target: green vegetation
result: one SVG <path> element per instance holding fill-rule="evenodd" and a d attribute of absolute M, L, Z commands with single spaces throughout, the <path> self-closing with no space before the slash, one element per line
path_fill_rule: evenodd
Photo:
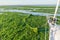
<path fill-rule="evenodd" d="M 0 8 L 8 9 L 12 9 L 23 10 L 28 10 L 33 12 L 37 12 L 48 13 L 54 13 L 55 9 L 55 6 L 0 6 Z"/>
<path fill-rule="evenodd" d="M 0 8 L 4 8 L 4 9 L 17 9 L 17 10 L 28 10 L 33 12 L 40 12 L 41 13 L 42 12 L 42 13 L 54 13 L 55 10 L 55 6 L 0 6 Z M 59 11 L 58 13 L 60 13 Z M 60 8 L 60 7 L 59 7 Z M 59 9 L 60 10 L 60 9 Z"/>
<path fill-rule="evenodd" d="M 46 17 L 40 16 L 35 16 L 27 14 L 18 13 L 6 12 L 2 14 L 0 14 L 0 40 L 45 40 L 45 26 L 46 28 L 46 34 L 47 32 L 46 36 L 47 40 L 48 40 L 48 37 L 49 35 L 48 36 L 49 28 L 47 24 L 45 24 L 46 22 Z"/>
<path fill-rule="evenodd" d="M 49 26 L 48 27 L 47 21 L 45 16 L 35 16 L 30 14 L 18 13 L 18 12 L 3 12 L 3 14 L 0 14 L 0 40 L 45 40 L 45 36 L 46 36 L 46 40 L 49 40 Z M 43 7 L 43 6 L 0 6 L 0 8 L 4 8 L 4 9 L 30 10 L 34 12 L 54 13 L 55 7 L 54 6 L 48 7 L 45 6 Z M 58 21 L 57 23 L 60 24 L 60 21 Z M 45 35 L 45 31 L 46 31 L 46 35 Z M 60 18 L 60 17 L 57 17 Z M 45 30 L 46 29 L 46 30 Z"/>

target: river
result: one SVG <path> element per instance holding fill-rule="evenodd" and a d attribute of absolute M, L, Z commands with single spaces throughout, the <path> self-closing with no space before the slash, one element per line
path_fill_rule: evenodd
<path fill-rule="evenodd" d="M 10 9 L 6 10 L 2 10 L 0 9 L 1 14 L 3 12 L 20 12 L 28 14 L 36 15 L 41 16 L 53 15 L 55 14 L 46 13 L 34 12 L 32 12 L 28 10 L 14 10 L 16 9 L 12 10 L 11 9 L 9 10 Z M 57 16 L 60 16 L 60 14 L 57 14 Z"/>

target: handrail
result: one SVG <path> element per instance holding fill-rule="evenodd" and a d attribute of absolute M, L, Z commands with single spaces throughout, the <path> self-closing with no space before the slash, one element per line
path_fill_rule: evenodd
<path fill-rule="evenodd" d="M 54 18 L 56 18 L 56 16 L 58 9 L 60 0 L 58 0 L 57 3 L 55 11 Z"/>

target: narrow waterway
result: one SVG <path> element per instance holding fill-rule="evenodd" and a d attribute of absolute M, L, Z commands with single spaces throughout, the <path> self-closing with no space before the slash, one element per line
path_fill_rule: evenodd
<path fill-rule="evenodd" d="M 0 12 L 20 12 L 28 14 L 36 15 L 41 16 L 53 15 L 55 14 L 46 13 L 34 12 L 32 12 L 28 10 L 0 10 Z M 57 16 L 60 16 L 60 14 L 57 14 Z"/>

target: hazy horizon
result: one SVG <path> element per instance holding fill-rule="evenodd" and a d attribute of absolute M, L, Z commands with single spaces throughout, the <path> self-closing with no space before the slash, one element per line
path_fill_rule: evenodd
<path fill-rule="evenodd" d="M 58 0 L 0 0 L 0 5 L 56 5 L 57 1 Z"/>

